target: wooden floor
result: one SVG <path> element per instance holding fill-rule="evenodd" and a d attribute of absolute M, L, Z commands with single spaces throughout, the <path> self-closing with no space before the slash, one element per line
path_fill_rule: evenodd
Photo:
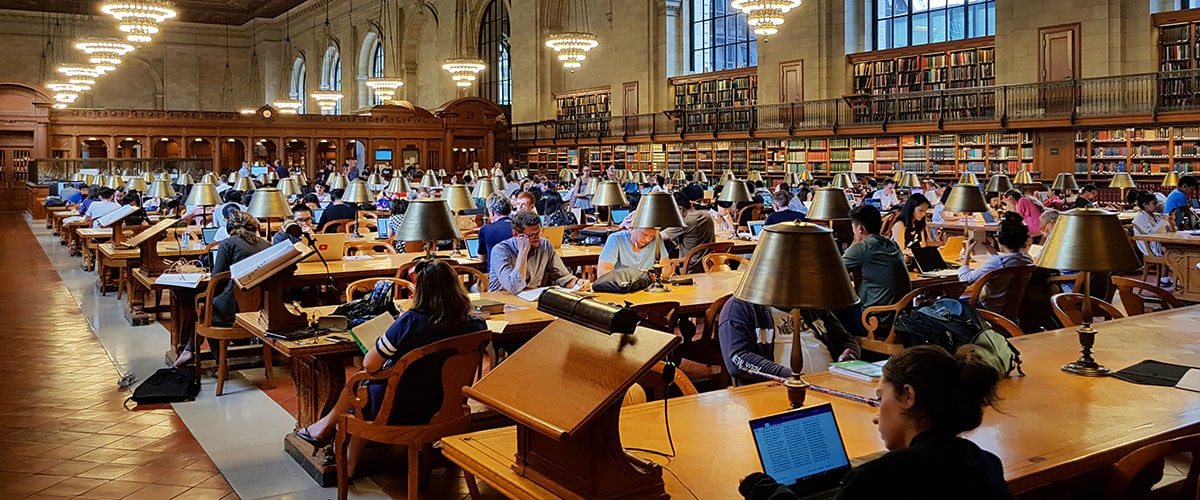
<path fill-rule="evenodd" d="M 129 392 L 117 388 L 118 373 L 20 214 L 0 214 L 0 332 L 0 499 L 86 497 L 90 498 L 203 499 L 237 498 L 228 484 L 180 419 L 168 406 L 129 412 L 121 406 Z"/>

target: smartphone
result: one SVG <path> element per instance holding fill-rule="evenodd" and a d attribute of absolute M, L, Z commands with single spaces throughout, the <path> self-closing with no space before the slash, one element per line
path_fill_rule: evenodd
<path fill-rule="evenodd" d="M 345 337 L 340 335 L 329 335 L 323 338 L 328 341 L 337 342 L 341 343 L 342 342 L 351 342 L 351 339 Z"/>

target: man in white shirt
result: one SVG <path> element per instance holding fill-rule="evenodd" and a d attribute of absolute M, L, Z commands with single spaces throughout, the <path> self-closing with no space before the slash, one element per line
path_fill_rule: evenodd
<path fill-rule="evenodd" d="M 884 187 L 874 193 L 873 198 L 880 200 L 881 211 L 886 211 L 890 210 L 895 206 L 899 204 L 899 201 L 895 191 L 895 181 L 891 179 L 884 180 Z"/>
<path fill-rule="evenodd" d="M 92 227 L 97 227 L 96 224 L 99 219 L 111 212 L 120 208 L 120 204 L 112 201 L 115 193 L 113 189 L 105 187 L 99 190 L 99 200 L 92 202 L 89 206 L 85 214 L 86 220 L 92 223 Z"/>

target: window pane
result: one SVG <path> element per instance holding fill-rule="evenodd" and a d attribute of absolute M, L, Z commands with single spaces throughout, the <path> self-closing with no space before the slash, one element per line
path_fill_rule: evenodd
<path fill-rule="evenodd" d="M 900 18 L 893 21 L 893 38 L 895 47 L 904 47 L 909 45 L 908 36 L 908 18 Z"/>
<path fill-rule="evenodd" d="M 986 5 L 981 4 L 974 4 L 969 7 L 970 11 L 969 24 L 970 22 L 970 36 L 975 37 L 986 36 L 987 30 Z"/>
<path fill-rule="evenodd" d="M 893 9 L 894 15 L 901 15 L 910 13 L 911 9 L 910 10 L 909 0 L 894 0 Z"/>
<path fill-rule="evenodd" d="M 928 0 L 912 0 L 911 4 L 912 6 L 912 12 L 918 12 L 927 11 L 929 7 Z"/>
<path fill-rule="evenodd" d="M 876 7 L 877 7 L 876 18 L 890 17 L 892 14 L 892 8 L 891 4 L 892 0 L 877 0 Z"/>
<path fill-rule="evenodd" d="M 884 49 L 892 47 L 890 36 L 890 22 L 882 20 L 876 22 L 876 49 Z"/>
<path fill-rule="evenodd" d="M 930 0 L 930 10 L 936 9 L 940 9 L 945 8 L 946 4 L 946 0 Z"/>
<path fill-rule="evenodd" d="M 912 16 L 912 45 L 917 45 L 929 43 L 929 36 L 928 13 L 921 13 Z"/>
<path fill-rule="evenodd" d="M 944 11 L 935 11 L 930 13 L 930 37 L 929 41 L 933 43 L 946 41 L 946 12 Z"/>
<path fill-rule="evenodd" d="M 960 40 L 966 38 L 965 21 L 965 8 L 963 7 L 949 9 L 948 30 L 948 40 Z"/>
<path fill-rule="evenodd" d="M 995 7 L 994 2 L 989 1 L 987 4 L 987 11 L 988 24 L 987 35 L 995 35 Z"/>

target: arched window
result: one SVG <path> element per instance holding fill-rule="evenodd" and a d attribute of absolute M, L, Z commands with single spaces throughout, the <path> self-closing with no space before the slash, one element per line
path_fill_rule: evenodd
<path fill-rule="evenodd" d="M 509 16 L 503 0 L 492 0 L 486 9 L 481 22 L 478 39 L 480 56 L 488 65 L 488 69 L 481 74 L 479 84 L 480 96 L 501 105 L 511 105 L 511 68 L 509 37 L 510 29 Z"/>
<path fill-rule="evenodd" d="M 746 16 L 731 6 L 729 0 L 692 0 L 689 6 L 689 17 L 691 29 L 689 40 L 690 59 L 688 63 L 688 73 L 702 73 L 757 66 L 757 43 L 752 30 L 748 25 Z"/>
<path fill-rule="evenodd" d="M 323 59 L 321 88 L 324 89 L 342 91 L 341 78 L 341 62 L 340 55 L 336 47 L 330 46 L 327 50 Z M 341 114 L 342 104 L 339 100 L 337 104 L 331 114 Z"/>
<path fill-rule="evenodd" d="M 370 77 L 383 77 L 385 65 L 384 60 L 384 53 L 383 44 L 377 39 L 371 54 L 371 66 L 369 74 Z M 376 105 L 383 103 L 383 99 L 381 99 L 377 96 L 372 96 L 372 103 Z"/>
<path fill-rule="evenodd" d="M 298 99 L 302 104 L 297 112 L 302 114 L 306 112 L 307 94 L 305 82 L 306 78 L 306 66 L 303 58 L 297 57 L 294 61 L 291 80 L 290 97 L 293 99 Z"/>

